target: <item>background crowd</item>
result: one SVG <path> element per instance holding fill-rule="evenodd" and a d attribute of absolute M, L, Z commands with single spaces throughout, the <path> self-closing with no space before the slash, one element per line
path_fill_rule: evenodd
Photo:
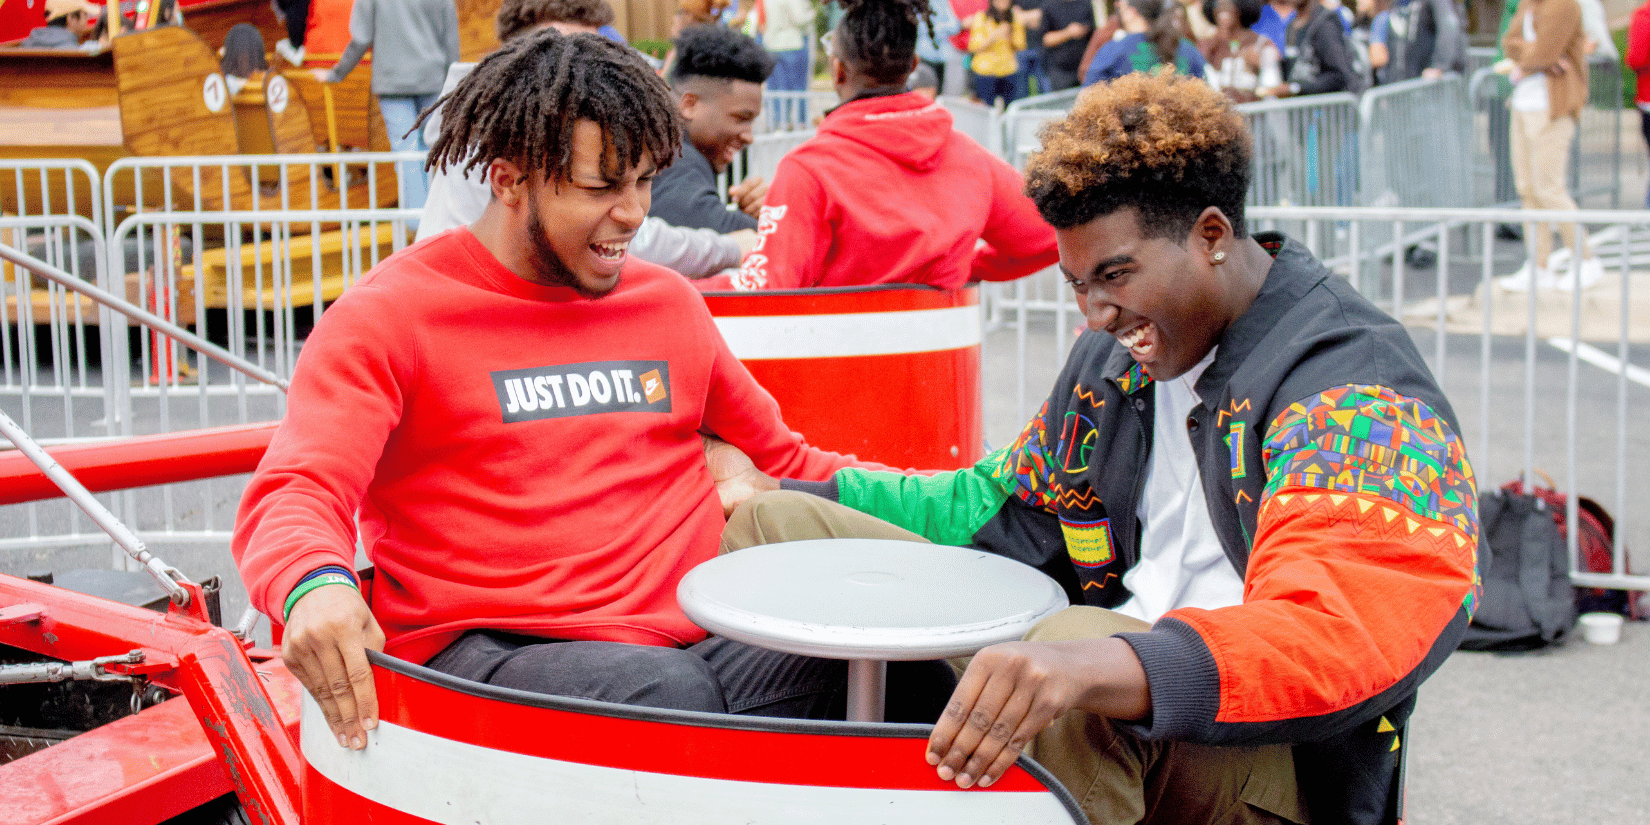
<path fill-rule="evenodd" d="M 1467 11 L 1457 0 L 952 0 L 936 4 L 917 32 L 917 68 L 906 85 L 933 96 L 945 91 L 999 107 L 1026 97 L 1111 81 L 1135 72 L 1168 72 L 1199 78 L 1237 103 L 1337 92 L 1360 93 L 1372 87 L 1466 71 Z M 1623 62 L 1642 79 L 1636 100 L 1650 147 L 1650 12 L 1641 7 L 1631 20 L 1624 54 L 1613 39 L 1602 0 L 1502 0 L 1499 43 L 1508 105 L 1491 111 L 1490 140 L 1527 208 L 1574 209 L 1564 175 L 1589 87 L 1589 73 Z M 396 150 L 425 150 L 436 129 L 414 130 L 412 124 L 452 82 L 447 70 L 459 62 L 455 0 L 271 0 L 288 33 L 271 48 L 289 64 L 310 69 L 321 82 L 340 82 L 365 58 L 372 60 L 372 87 Z M 685 31 L 708 28 L 740 34 L 763 59 L 717 79 L 740 78 L 755 97 L 753 116 L 702 105 L 704 97 L 687 91 L 683 115 L 707 152 L 740 152 L 751 140 L 758 113 L 776 128 L 816 128 L 824 113 L 810 110 L 805 90 L 830 88 L 830 35 L 844 14 L 840 5 L 816 0 L 677 0 L 668 51 L 648 58 L 668 78 Z M 661 220 L 722 234 L 716 241 L 676 243 L 691 277 L 716 274 L 741 250 L 748 253 L 767 181 L 731 182 L 731 212 L 690 220 L 663 197 Z M 1499 285 L 1513 291 L 1594 285 L 1603 269 L 1583 239 L 1570 229 L 1555 249 L 1552 227 L 1503 227 L 1509 237 L 1525 236 L 1529 258 Z M 79 0 L 45 0 L 43 24 L 20 45 L 49 48 L 95 47 L 102 35 L 102 5 Z M 224 43 L 225 70 L 232 83 L 262 66 L 263 43 L 247 25 L 240 41 Z M 539 1 L 556 18 L 598 23 L 597 32 L 623 43 L 610 12 L 586 10 L 606 2 Z M 426 175 L 410 164 L 402 173 L 401 204 L 419 208 L 426 203 Z M 713 182 L 730 160 L 691 151 L 672 177 L 691 167 Z M 694 196 L 723 196 L 696 179 Z"/>

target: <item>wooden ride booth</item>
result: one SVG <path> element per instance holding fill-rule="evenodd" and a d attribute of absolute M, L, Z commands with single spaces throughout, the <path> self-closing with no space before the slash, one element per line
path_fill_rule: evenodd
<path fill-rule="evenodd" d="M 344 215 L 294 220 L 275 214 L 280 209 L 330 212 L 391 209 L 395 206 L 396 168 L 390 161 L 360 162 L 349 152 L 319 153 L 308 107 L 286 75 L 262 72 L 232 94 L 211 50 L 189 29 L 168 26 L 124 34 L 113 41 L 120 133 L 127 156 L 114 162 L 104 176 L 109 201 L 103 214 L 104 231 L 116 236 L 110 267 L 125 273 L 128 300 L 153 307 L 162 303 L 155 292 L 174 294 L 176 317 L 189 323 L 198 308 L 272 308 L 294 301 L 304 304 L 335 299 L 353 279 L 411 238 L 407 227 L 387 220 L 345 222 Z M 64 200 L 61 193 L 21 187 L 24 197 L 0 190 L 0 209 L 38 215 Z M 360 130 L 371 148 L 388 149 L 380 119 L 363 84 L 351 123 L 380 125 Z M 194 220 L 172 224 L 145 222 L 123 232 L 117 230 L 125 216 L 158 212 L 195 214 Z M 35 291 L 36 318 L 48 316 L 50 295 Z M 81 249 L 77 263 L 88 278 L 92 269 L 90 249 Z M 95 318 L 95 309 L 82 299 L 82 315 Z M 164 230 L 181 236 L 175 239 L 156 238 Z"/>

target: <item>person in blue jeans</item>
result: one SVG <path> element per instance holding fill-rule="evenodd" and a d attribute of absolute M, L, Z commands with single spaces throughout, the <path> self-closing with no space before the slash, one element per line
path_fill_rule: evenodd
<path fill-rule="evenodd" d="M 324 83 L 337 83 L 349 75 L 369 48 L 374 52 L 371 89 L 378 101 L 392 150 L 427 150 L 421 131 L 414 128 L 420 113 L 437 102 L 449 65 L 460 60 L 458 21 L 454 0 L 355 0 L 350 17 L 350 42 L 331 70 L 315 69 L 315 78 Z M 421 161 L 409 161 L 398 164 L 400 183 L 398 204 L 405 208 L 422 208 L 427 197 L 427 181 Z"/>
<path fill-rule="evenodd" d="M 1015 100 L 1038 94 L 1048 94 L 1052 89 L 1051 82 L 1044 66 L 1042 40 L 1044 30 L 1041 24 L 1041 0 L 1020 0 L 1015 5 L 1020 12 L 1025 23 L 1028 47 L 1019 52 L 1017 58 L 1021 69 L 1016 76 Z"/>
<path fill-rule="evenodd" d="M 768 90 L 780 92 L 804 92 L 808 89 L 810 56 L 807 30 L 814 20 L 815 12 L 810 0 L 765 0 L 762 44 L 774 57 L 774 69 L 767 82 Z M 780 127 L 805 127 L 808 119 L 806 100 L 776 99 L 770 102 L 774 112 L 773 122 Z"/>

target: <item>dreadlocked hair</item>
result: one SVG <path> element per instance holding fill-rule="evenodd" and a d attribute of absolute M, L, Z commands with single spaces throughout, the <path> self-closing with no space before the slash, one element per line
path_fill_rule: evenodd
<path fill-rule="evenodd" d="M 835 29 L 835 55 L 878 85 L 903 84 L 910 73 L 920 26 L 925 26 L 929 37 L 934 38 L 933 11 L 928 0 L 835 0 L 845 13 Z"/>
<path fill-rule="evenodd" d="M 443 111 L 441 132 L 428 154 L 427 169 L 455 169 L 460 175 L 504 158 L 528 173 L 541 172 L 546 180 L 563 180 L 570 172 L 575 123 L 580 120 L 594 121 L 603 133 L 603 174 L 616 177 L 648 156 L 661 170 L 677 158 L 682 137 L 678 111 L 667 86 L 634 50 L 594 34 L 564 35 L 552 28 L 517 38 L 482 60 L 453 90 L 420 116 L 419 124 L 438 107 Z"/>
<path fill-rule="evenodd" d="M 1211 205 L 1222 210 L 1238 237 L 1245 237 L 1244 204 L 1250 177 L 1251 140 L 1242 120 L 1223 94 L 1196 78 L 1173 74 L 1132 73 L 1085 90 L 1068 116 L 1045 127 L 1041 134 L 1043 148 L 1028 160 L 1025 191 L 1048 224 L 1065 230 L 1128 207 L 1135 208 L 1143 235 L 1179 242 L 1190 232 L 1198 216 Z"/>
<path fill-rule="evenodd" d="M 499 42 L 505 42 L 547 23 L 570 23 L 596 29 L 611 24 L 615 16 L 613 10 L 606 0 L 503 0 L 496 15 L 496 25 Z"/>

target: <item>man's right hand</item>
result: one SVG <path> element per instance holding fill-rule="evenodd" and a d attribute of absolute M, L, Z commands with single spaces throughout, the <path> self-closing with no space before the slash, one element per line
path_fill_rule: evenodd
<path fill-rule="evenodd" d="M 320 587 L 300 597 L 289 615 L 281 646 L 283 661 L 320 706 L 328 724 L 341 746 L 358 750 L 366 747 L 366 731 L 376 727 L 378 718 L 375 690 L 365 650 L 382 650 L 386 638 L 360 593 L 355 588 L 339 584 Z"/>

